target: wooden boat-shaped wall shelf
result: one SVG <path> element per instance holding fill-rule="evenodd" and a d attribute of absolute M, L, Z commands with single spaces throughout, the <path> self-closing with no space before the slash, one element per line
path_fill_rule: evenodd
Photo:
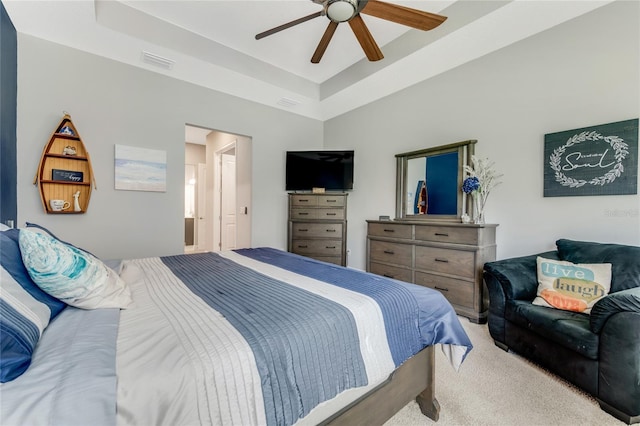
<path fill-rule="evenodd" d="M 55 129 L 43 150 L 38 169 L 33 183 L 38 185 L 43 207 L 46 213 L 55 214 L 80 214 L 87 211 L 89 204 L 92 188 L 97 189 L 89 154 L 84 145 L 77 130 L 68 114 L 65 114 L 59 125 Z"/>

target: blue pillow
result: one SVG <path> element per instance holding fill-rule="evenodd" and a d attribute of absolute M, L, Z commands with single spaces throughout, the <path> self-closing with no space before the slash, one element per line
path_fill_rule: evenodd
<path fill-rule="evenodd" d="M 66 304 L 49 295 L 43 291 L 32 281 L 23 264 L 18 243 L 19 230 L 15 229 L 0 232 L 0 269 L 2 285 L 2 291 L 0 295 L 0 383 L 10 381 L 21 375 L 30 365 L 33 351 L 42 333 L 51 320 L 65 308 Z"/>

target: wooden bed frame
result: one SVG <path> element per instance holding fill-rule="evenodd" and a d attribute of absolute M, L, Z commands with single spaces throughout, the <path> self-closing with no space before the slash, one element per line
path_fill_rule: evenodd
<path fill-rule="evenodd" d="M 330 425 L 334 426 L 359 424 L 366 425 L 381 425 L 393 416 L 415 398 L 420 407 L 422 413 L 436 422 L 439 417 L 440 406 L 435 397 L 435 346 L 429 346 L 412 357 L 395 370 L 385 382 L 351 404 L 321 423 L 321 425 Z"/>

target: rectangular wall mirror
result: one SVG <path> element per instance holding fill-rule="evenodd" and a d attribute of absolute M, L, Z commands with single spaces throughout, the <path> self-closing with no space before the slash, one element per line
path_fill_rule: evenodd
<path fill-rule="evenodd" d="M 471 157 L 474 153 L 475 140 L 468 140 L 447 145 L 399 154 L 396 155 L 397 166 L 396 199 L 396 220 L 441 220 L 460 221 L 464 213 L 471 214 L 471 203 L 461 189 L 464 176 L 464 165 L 471 165 Z"/>

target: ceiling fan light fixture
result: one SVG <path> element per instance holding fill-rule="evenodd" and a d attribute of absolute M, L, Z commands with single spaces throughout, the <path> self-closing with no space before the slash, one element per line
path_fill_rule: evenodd
<path fill-rule="evenodd" d="M 344 22 L 350 20 L 357 12 L 357 0 L 330 0 L 327 4 L 326 13 L 329 18 L 330 19 L 335 22 Z"/>

